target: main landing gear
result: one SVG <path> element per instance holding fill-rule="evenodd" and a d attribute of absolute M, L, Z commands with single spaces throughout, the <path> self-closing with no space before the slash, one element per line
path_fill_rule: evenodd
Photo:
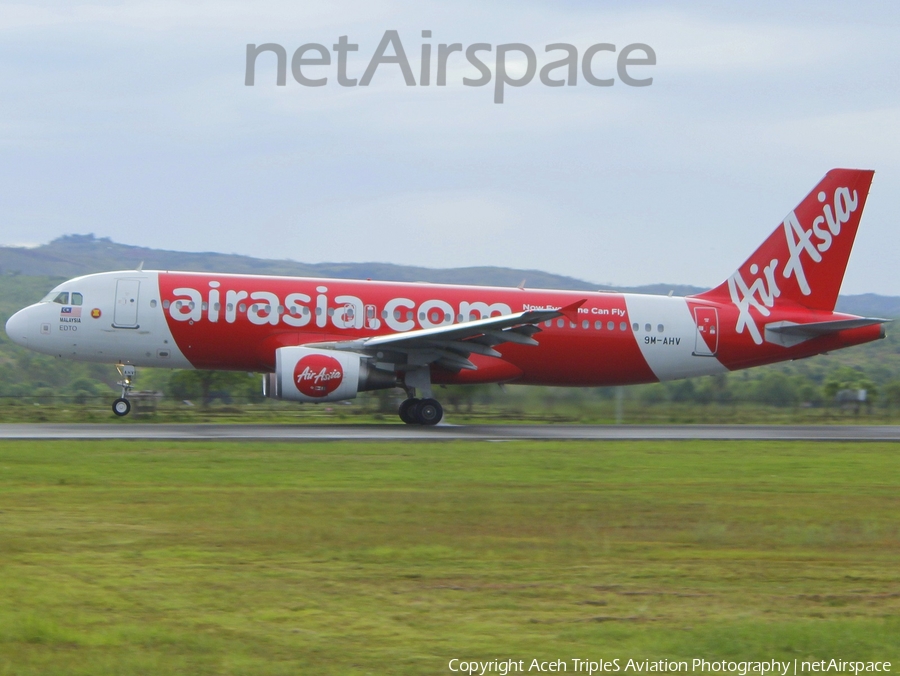
<path fill-rule="evenodd" d="M 131 404 L 127 398 L 128 394 L 133 388 L 133 381 L 135 377 L 135 367 L 132 365 L 124 365 L 120 364 L 116 366 L 122 379 L 116 383 L 123 388 L 121 396 L 114 401 L 112 405 L 113 413 L 117 416 L 122 417 L 128 415 L 131 410 Z"/>
<path fill-rule="evenodd" d="M 408 398 L 400 404 L 398 413 L 401 420 L 406 424 L 435 425 L 440 422 L 443 416 L 443 409 L 440 403 L 432 397 L 432 392 L 429 367 L 426 365 L 406 371 L 404 379 L 404 386 Z M 422 399 L 416 398 L 416 388 L 421 389 L 424 396 Z"/>
<path fill-rule="evenodd" d="M 433 398 L 419 399 L 412 396 L 401 403 L 399 409 L 399 416 L 402 421 L 407 424 L 434 425 L 441 421 L 443 414 L 443 410 L 441 404 Z"/>

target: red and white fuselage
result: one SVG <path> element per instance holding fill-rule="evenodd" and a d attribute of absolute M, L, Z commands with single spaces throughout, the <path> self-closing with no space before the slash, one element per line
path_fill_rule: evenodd
<path fill-rule="evenodd" d="M 882 332 L 878 325 L 835 332 L 789 347 L 773 342 L 755 343 L 751 331 L 738 332 L 740 309 L 735 303 L 694 298 L 468 286 L 151 271 L 124 271 L 88 275 L 62 283 L 47 297 L 79 293 L 83 299 L 80 307 L 45 301 L 28 308 L 10 322 L 8 333 L 19 343 L 37 351 L 69 359 L 143 366 L 273 372 L 277 347 L 344 340 L 410 331 L 533 309 L 557 309 L 585 299 L 576 315 L 540 322 L 536 345 L 504 344 L 501 357 L 471 355 L 478 370 L 433 371 L 434 383 L 518 382 L 524 384 L 595 386 L 644 383 L 705 375 L 811 355 L 878 339 Z M 852 317 L 781 305 L 771 310 L 765 324 Z"/>
<path fill-rule="evenodd" d="M 882 323 L 832 311 L 874 172 L 834 169 L 731 277 L 714 290 L 695 296 L 683 297 L 430 284 L 159 271 L 124 271 L 87 275 L 61 284 L 43 300 L 15 314 L 6 325 L 12 340 L 37 351 L 71 359 L 142 366 L 276 372 L 281 348 L 312 345 L 330 351 L 360 353 L 370 368 L 402 377 L 410 369 L 427 367 L 432 383 L 508 382 L 533 385 L 596 386 L 645 383 L 712 374 L 816 354 L 882 338 Z M 519 317 L 529 330 L 524 334 L 503 333 L 482 320 Z M 300 369 L 291 377 L 298 388 L 306 381 L 332 378 L 330 366 Z"/>

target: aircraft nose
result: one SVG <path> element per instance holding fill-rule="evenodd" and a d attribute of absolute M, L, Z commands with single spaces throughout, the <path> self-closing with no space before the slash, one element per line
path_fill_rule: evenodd
<path fill-rule="evenodd" d="M 28 308 L 15 312 L 7 321 L 5 327 L 8 337 L 15 343 L 22 346 L 28 346 L 28 333 L 29 323 L 27 318 Z"/>

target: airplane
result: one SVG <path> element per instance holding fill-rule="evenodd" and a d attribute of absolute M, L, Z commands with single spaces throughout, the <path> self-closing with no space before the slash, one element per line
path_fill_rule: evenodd
<path fill-rule="evenodd" d="M 263 372 L 263 393 L 271 398 L 301 402 L 329 402 L 352 399 L 360 392 L 401 387 L 407 395 L 397 411 L 404 424 L 435 425 L 444 415 L 432 389 L 437 384 L 507 383 L 560 386 L 605 386 L 647 383 L 714 374 L 807 357 L 883 338 L 885 320 L 834 312 L 834 308 L 874 173 L 868 170 L 833 169 L 729 278 L 710 291 L 685 297 L 514 288 L 188 272 L 128 270 L 85 275 L 62 283 L 37 303 L 18 311 L 5 323 L 8 336 L 19 345 L 61 358 L 115 364 L 122 375 L 121 396 L 111 405 L 116 416 L 128 415 L 136 366 Z"/>

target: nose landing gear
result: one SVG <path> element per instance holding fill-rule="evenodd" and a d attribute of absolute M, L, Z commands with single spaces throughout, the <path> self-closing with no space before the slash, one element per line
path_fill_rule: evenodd
<path fill-rule="evenodd" d="M 126 415 L 130 412 L 131 408 L 131 404 L 126 398 L 120 397 L 113 402 L 112 409 L 115 415 L 121 417 Z"/>
<path fill-rule="evenodd" d="M 118 364 L 117 369 L 123 379 L 116 383 L 123 388 L 121 396 L 114 401 L 112 405 L 113 413 L 117 416 L 122 417 L 128 415 L 131 410 L 131 405 L 127 398 L 128 394 L 133 388 L 133 381 L 135 377 L 135 367 L 131 365 Z"/>

